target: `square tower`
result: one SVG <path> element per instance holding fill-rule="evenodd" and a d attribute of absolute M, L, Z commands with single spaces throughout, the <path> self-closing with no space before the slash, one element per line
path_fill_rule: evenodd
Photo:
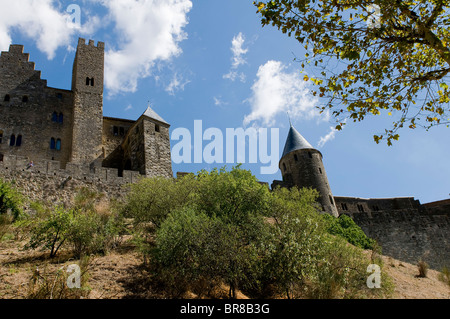
<path fill-rule="evenodd" d="M 73 67 L 72 82 L 72 89 L 74 98 L 73 132 L 71 162 L 82 164 L 88 164 L 99 163 L 103 159 L 102 146 L 103 106 L 104 61 L 104 43 L 99 41 L 97 47 L 92 39 L 87 45 L 85 39 L 80 38 L 78 44 Z"/>

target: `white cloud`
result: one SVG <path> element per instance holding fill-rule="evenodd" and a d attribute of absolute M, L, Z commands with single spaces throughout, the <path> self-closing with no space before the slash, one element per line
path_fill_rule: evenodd
<path fill-rule="evenodd" d="M 66 46 L 70 44 L 71 40 L 71 36 L 75 33 L 76 29 L 73 24 L 68 22 L 69 14 L 64 9 L 56 8 L 54 0 L 17 0 L 13 1 L 7 0 L 0 0 L 0 50 L 7 50 L 12 41 L 11 34 L 12 30 L 18 30 L 27 37 L 35 40 L 38 49 L 47 54 L 48 59 L 54 59 L 56 49 L 60 46 Z"/>
<path fill-rule="evenodd" d="M 221 101 L 221 97 L 213 97 L 214 101 L 214 103 L 216 106 L 220 106 L 227 105 L 228 103 L 223 101 L 222 99 Z"/>
<path fill-rule="evenodd" d="M 115 25 L 115 30 L 121 42 L 116 49 L 110 49 L 106 52 L 105 65 L 105 84 L 112 94 L 123 92 L 133 92 L 137 91 L 138 80 L 149 76 L 155 63 L 161 61 L 166 61 L 182 52 L 178 43 L 187 37 L 183 29 L 188 24 L 187 14 L 192 7 L 192 2 L 188 0 L 156 0 L 140 1 L 118 0 L 102 0 L 103 5 L 108 8 L 110 16 Z"/>
<path fill-rule="evenodd" d="M 253 121 L 260 121 L 267 126 L 272 126 L 275 122 L 275 117 L 279 114 L 288 112 L 291 118 L 296 119 L 308 119 L 319 118 L 320 114 L 316 107 L 317 99 L 311 95 L 307 86 L 307 82 L 304 81 L 299 72 L 290 73 L 286 71 L 286 67 L 281 62 L 272 60 L 259 67 L 256 80 L 252 87 L 252 95 L 248 100 L 251 106 L 251 113 L 244 117 L 244 125 L 246 126 Z"/>
<path fill-rule="evenodd" d="M 130 103 L 125 109 L 125 111 L 129 111 L 129 110 L 133 109 L 133 107 Z"/>
<path fill-rule="evenodd" d="M 185 80 L 182 76 L 175 73 L 173 78 L 172 80 L 166 88 L 165 90 L 171 95 L 174 95 L 176 91 L 183 90 L 184 90 L 185 85 L 186 85 L 191 82 L 189 80 Z"/>
<path fill-rule="evenodd" d="M 245 82 L 246 77 L 244 73 L 237 71 L 238 67 L 246 63 L 244 56 L 248 51 L 248 49 L 244 49 L 243 47 L 245 39 L 241 31 L 237 36 L 233 37 L 231 50 L 233 54 L 232 59 L 232 64 L 229 73 L 225 74 L 222 78 L 229 79 L 234 82 L 238 77 L 241 82 Z"/>
<path fill-rule="evenodd" d="M 0 50 L 8 50 L 8 46 L 12 43 L 12 31 L 18 31 L 35 42 L 38 49 L 46 54 L 49 59 L 54 58 L 56 51 L 59 47 L 66 47 L 69 53 L 73 50 L 72 44 L 77 42 L 75 36 L 83 36 L 92 35 L 101 28 L 105 28 L 112 38 L 117 39 L 116 46 L 110 42 L 106 43 L 110 49 L 105 52 L 105 85 L 111 95 L 122 92 L 136 92 L 138 80 L 149 76 L 155 63 L 167 60 L 182 53 L 178 43 L 187 37 L 183 29 L 188 23 L 187 14 L 192 8 L 192 0 L 141 0 L 137 1 L 121 0 L 85 0 L 78 6 L 72 5 L 72 10 L 62 5 L 60 1 L 50 0 L 0 0 Z M 106 8 L 107 12 L 106 16 L 100 17 L 95 15 L 91 10 L 94 5 L 100 5 Z M 82 25 L 78 25 L 72 14 L 75 12 L 74 7 L 80 12 Z M 102 41 L 107 39 L 96 39 Z"/>
<path fill-rule="evenodd" d="M 333 140 L 334 139 L 337 132 L 337 131 L 334 127 L 330 127 L 330 132 L 326 135 L 321 137 L 318 143 L 319 148 L 321 148 L 328 142 Z"/>

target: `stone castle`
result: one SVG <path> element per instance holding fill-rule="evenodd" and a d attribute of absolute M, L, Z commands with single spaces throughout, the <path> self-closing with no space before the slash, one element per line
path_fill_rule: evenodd
<path fill-rule="evenodd" d="M 80 38 L 74 58 L 71 91 L 48 87 L 46 80 L 41 79 L 41 72 L 35 69 L 35 64 L 29 61 L 29 55 L 23 52 L 23 45 L 11 45 L 8 52 L 2 52 L 0 58 L 0 162 L 9 167 L 25 167 L 33 161 L 35 169 L 51 173 L 63 169 L 83 175 L 96 174 L 100 176 L 109 174 L 110 178 L 123 177 L 128 180 L 139 175 L 172 177 L 172 169 L 170 151 L 169 124 L 165 121 L 149 107 L 136 121 L 103 116 L 104 48 L 104 42 L 95 43 L 91 39 L 87 45 L 85 39 Z"/>
<path fill-rule="evenodd" d="M 134 182 L 143 176 L 149 177 L 156 176 L 173 177 L 170 149 L 169 124 L 149 107 L 137 120 L 120 119 L 103 116 L 104 43 L 90 40 L 79 39 L 73 69 L 71 90 L 51 88 L 43 80 L 21 45 L 11 45 L 8 52 L 2 52 L 0 58 L 0 177 L 13 182 L 33 200 L 44 198 L 55 202 L 67 200 L 78 187 L 90 187 L 113 198 L 121 196 L 123 191 L 121 185 Z M 376 239 L 383 249 L 383 254 L 408 262 L 415 263 L 422 259 L 438 270 L 450 265 L 450 200 L 424 204 L 412 198 L 369 199 L 333 196 L 322 160 L 322 153 L 316 149 L 291 125 L 279 165 L 283 181 L 273 181 L 271 187 L 311 187 L 317 189 L 320 195 L 318 202 L 324 212 L 337 217 L 343 214 L 350 216 L 369 237 Z"/>

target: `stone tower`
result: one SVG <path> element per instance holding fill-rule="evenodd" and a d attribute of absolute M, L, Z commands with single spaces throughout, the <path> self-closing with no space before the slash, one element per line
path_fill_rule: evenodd
<path fill-rule="evenodd" d="M 73 113 L 73 135 L 71 161 L 80 164 L 89 164 L 100 163 L 103 158 L 102 151 L 103 95 L 104 69 L 104 43 L 99 41 L 97 47 L 92 39 L 87 45 L 84 39 L 80 38 L 78 44 L 73 67 L 72 84 L 74 112 Z"/>
<path fill-rule="evenodd" d="M 318 201 L 324 211 L 338 218 L 338 213 L 330 187 L 322 160 L 322 156 L 321 152 L 312 147 L 302 135 L 291 125 L 281 159 L 279 163 L 279 167 L 282 173 L 283 184 L 289 187 L 296 186 L 300 188 L 306 187 L 310 187 L 318 190 L 320 194 Z"/>

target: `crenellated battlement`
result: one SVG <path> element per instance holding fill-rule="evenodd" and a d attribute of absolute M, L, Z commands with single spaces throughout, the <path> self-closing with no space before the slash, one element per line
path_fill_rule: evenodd
<path fill-rule="evenodd" d="M 119 176 L 119 170 L 114 168 L 90 167 L 85 165 L 72 163 L 67 163 L 65 169 L 61 168 L 61 164 L 59 161 L 45 160 L 38 160 L 34 161 L 32 166 L 30 166 L 30 162 L 27 157 L 7 155 L 3 157 L 3 161 L 0 161 L 0 177 L 4 173 L 8 172 L 10 173 L 17 172 L 33 174 L 39 174 L 49 176 L 64 177 L 64 178 L 81 180 L 93 183 L 100 182 L 106 182 L 109 184 L 122 185 L 137 182 L 142 176 L 139 172 L 126 170 L 123 172 L 122 176 Z"/>
<path fill-rule="evenodd" d="M 82 38 L 79 38 L 78 42 L 78 46 L 82 46 L 82 45 L 94 47 L 100 48 L 98 49 L 104 49 L 105 47 L 105 43 L 100 41 L 98 41 L 97 46 L 95 46 L 95 41 L 91 39 L 88 40 L 88 44 L 86 44 L 86 39 Z"/>

